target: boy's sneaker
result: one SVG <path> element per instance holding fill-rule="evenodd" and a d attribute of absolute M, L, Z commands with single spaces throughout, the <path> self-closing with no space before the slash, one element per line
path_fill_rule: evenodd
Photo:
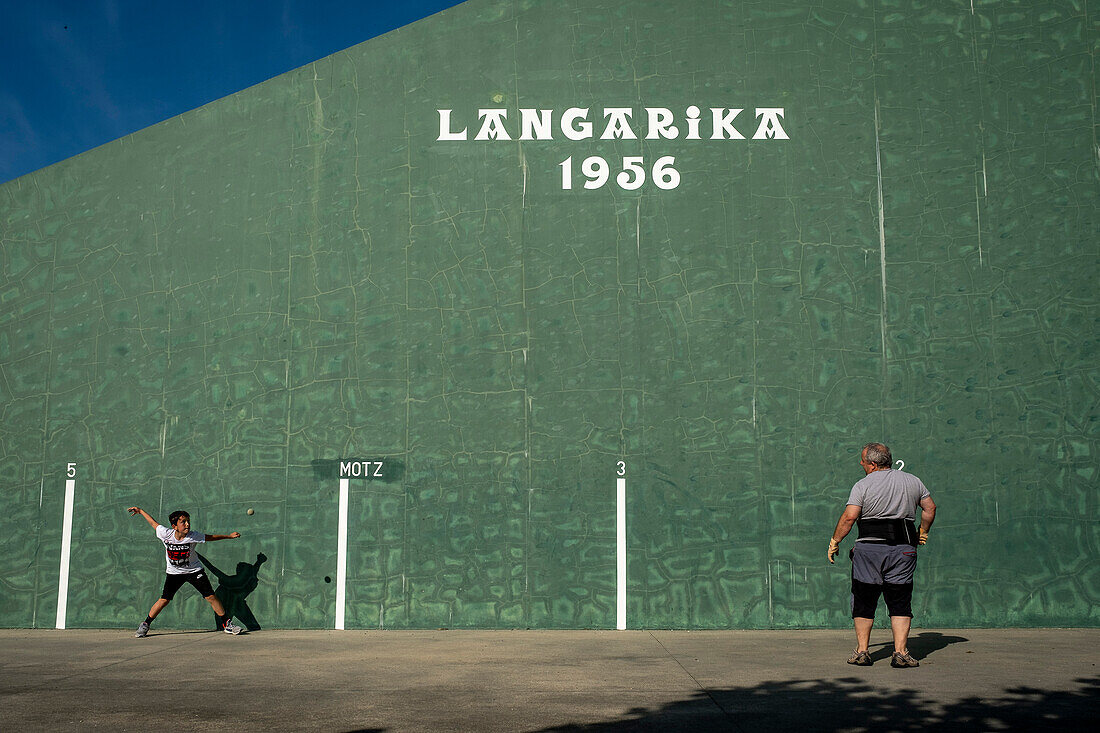
<path fill-rule="evenodd" d="M 846 663 L 859 666 L 872 666 L 872 661 L 868 651 L 856 651 L 848 659 Z"/>
<path fill-rule="evenodd" d="M 243 632 L 243 628 L 233 624 L 231 620 L 228 620 L 223 627 L 223 631 L 228 634 L 237 635 L 241 634 Z"/>
<path fill-rule="evenodd" d="M 891 666 L 895 668 L 906 668 L 919 667 L 919 662 L 912 657 L 910 655 L 907 650 L 903 652 L 894 652 L 891 661 Z"/>
<path fill-rule="evenodd" d="M 134 635 L 135 638 L 143 638 L 147 636 L 150 626 L 147 622 L 143 621 L 139 626 Z"/>

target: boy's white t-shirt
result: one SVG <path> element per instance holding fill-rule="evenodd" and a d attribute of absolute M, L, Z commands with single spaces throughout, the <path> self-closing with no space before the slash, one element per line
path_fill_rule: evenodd
<path fill-rule="evenodd" d="M 188 532 L 182 540 L 177 539 L 174 529 L 159 524 L 156 529 L 156 536 L 165 544 L 167 569 L 167 574 L 187 574 L 201 570 L 202 566 L 195 551 L 195 546 L 199 543 L 205 543 L 205 534 L 192 531 Z"/>

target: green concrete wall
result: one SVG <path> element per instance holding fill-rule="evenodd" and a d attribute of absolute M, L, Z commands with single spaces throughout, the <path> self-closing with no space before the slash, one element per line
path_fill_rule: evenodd
<path fill-rule="evenodd" d="M 0 187 L 0 625 L 53 627 L 57 601 L 66 469 L 76 464 L 68 626 L 134 627 L 160 592 L 164 553 L 147 526 L 123 510 L 136 503 L 159 518 L 185 507 L 199 531 L 245 535 L 206 547 L 206 556 L 228 576 L 265 556 L 246 601 L 262 627 L 332 628 L 336 610 L 338 459 L 382 460 L 383 478 L 351 481 L 346 624 L 349 628 L 614 627 L 616 620 L 616 477 L 622 460 L 628 489 L 628 624 L 632 627 L 734 628 L 847 626 L 847 562 L 827 565 L 826 542 L 855 479 L 859 445 L 883 439 L 929 487 L 941 510 L 918 571 L 915 613 L 923 626 L 1097 625 L 1100 596 L 1098 553 L 1098 165 L 1095 60 L 1100 29 L 1082 2 L 930 1 L 726 2 L 476 0 Z M 569 107 L 589 108 L 599 137 L 605 108 L 630 107 L 637 139 L 519 140 L 519 108 L 552 109 L 555 125 Z M 679 186 L 624 189 L 614 181 L 625 157 L 674 157 Z M 209 622 L 205 605 L 187 588 L 157 624 L 190 628 Z M 748 140 L 711 140 L 710 109 L 744 108 L 734 125 Z M 475 140 L 484 108 L 504 108 L 510 140 Z M 679 136 L 647 140 L 647 106 L 672 110 Z M 757 108 L 782 108 L 784 139 L 754 139 Z M 589 191 L 580 167 L 590 155 L 610 161 L 611 181 Z M 440 109 L 449 109 L 470 140 L 440 140 Z M 701 108 L 701 139 L 689 139 L 689 106 Z M 572 188 L 564 190 L 561 163 L 572 158 Z"/>

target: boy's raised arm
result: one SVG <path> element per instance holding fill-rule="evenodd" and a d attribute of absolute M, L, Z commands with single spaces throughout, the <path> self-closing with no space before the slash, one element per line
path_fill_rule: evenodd
<path fill-rule="evenodd" d="M 138 507 L 134 506 L 127 509 L 131 516 L 141 514 L 151 526 L 155 529 L 159 526 L 159 523 L 155 520 L 146 512 Z"/>

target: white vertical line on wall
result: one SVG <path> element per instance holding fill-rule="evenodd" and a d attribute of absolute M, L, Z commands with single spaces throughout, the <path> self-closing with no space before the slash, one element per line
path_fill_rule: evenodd
<path fill-rule="evenodd" d="M 338 532 L 336 593 L 335 629 L 342 631 L 345 627 L 345 613 L 346 591 L 348 518 L 349 488 L 349 480 L 343 477 L 340 481 Z"/>
<path fill-rule="evenodd" d="M 626 630 L 626 601 L 627 567 L 626 528 L 626 478 L 617 478 L 617 485 L 617 630 Z"/>
<path fill-rule="evenodd" d="M 71 548 L 71 539 L 75 494 L 75 479 L 67 479 L 66 484 L 62 536 L 58 597 L 56 621 L 56 629 L 66 629 L 67 601 Z"/>
<path fill-rule="evenodd" d="M 888 300 L 887 295 L 887 277 L 883 182 L 880 146 L 880 136 L 879 103 L 876 92 L 874 117 L 875 133 L 875 147 L 877 178 L 877 193 L 880 252 L 881 302 L 880 320 L 881 340 L 882 380 L 881 392 L 882 398 L 882 404 L 886 406 L 889 387 L 889 377 L 887 339 L 888 316 L 887 311 Z M 886 435 L 886 411 L 881 409 L 882 435 Z"/>

